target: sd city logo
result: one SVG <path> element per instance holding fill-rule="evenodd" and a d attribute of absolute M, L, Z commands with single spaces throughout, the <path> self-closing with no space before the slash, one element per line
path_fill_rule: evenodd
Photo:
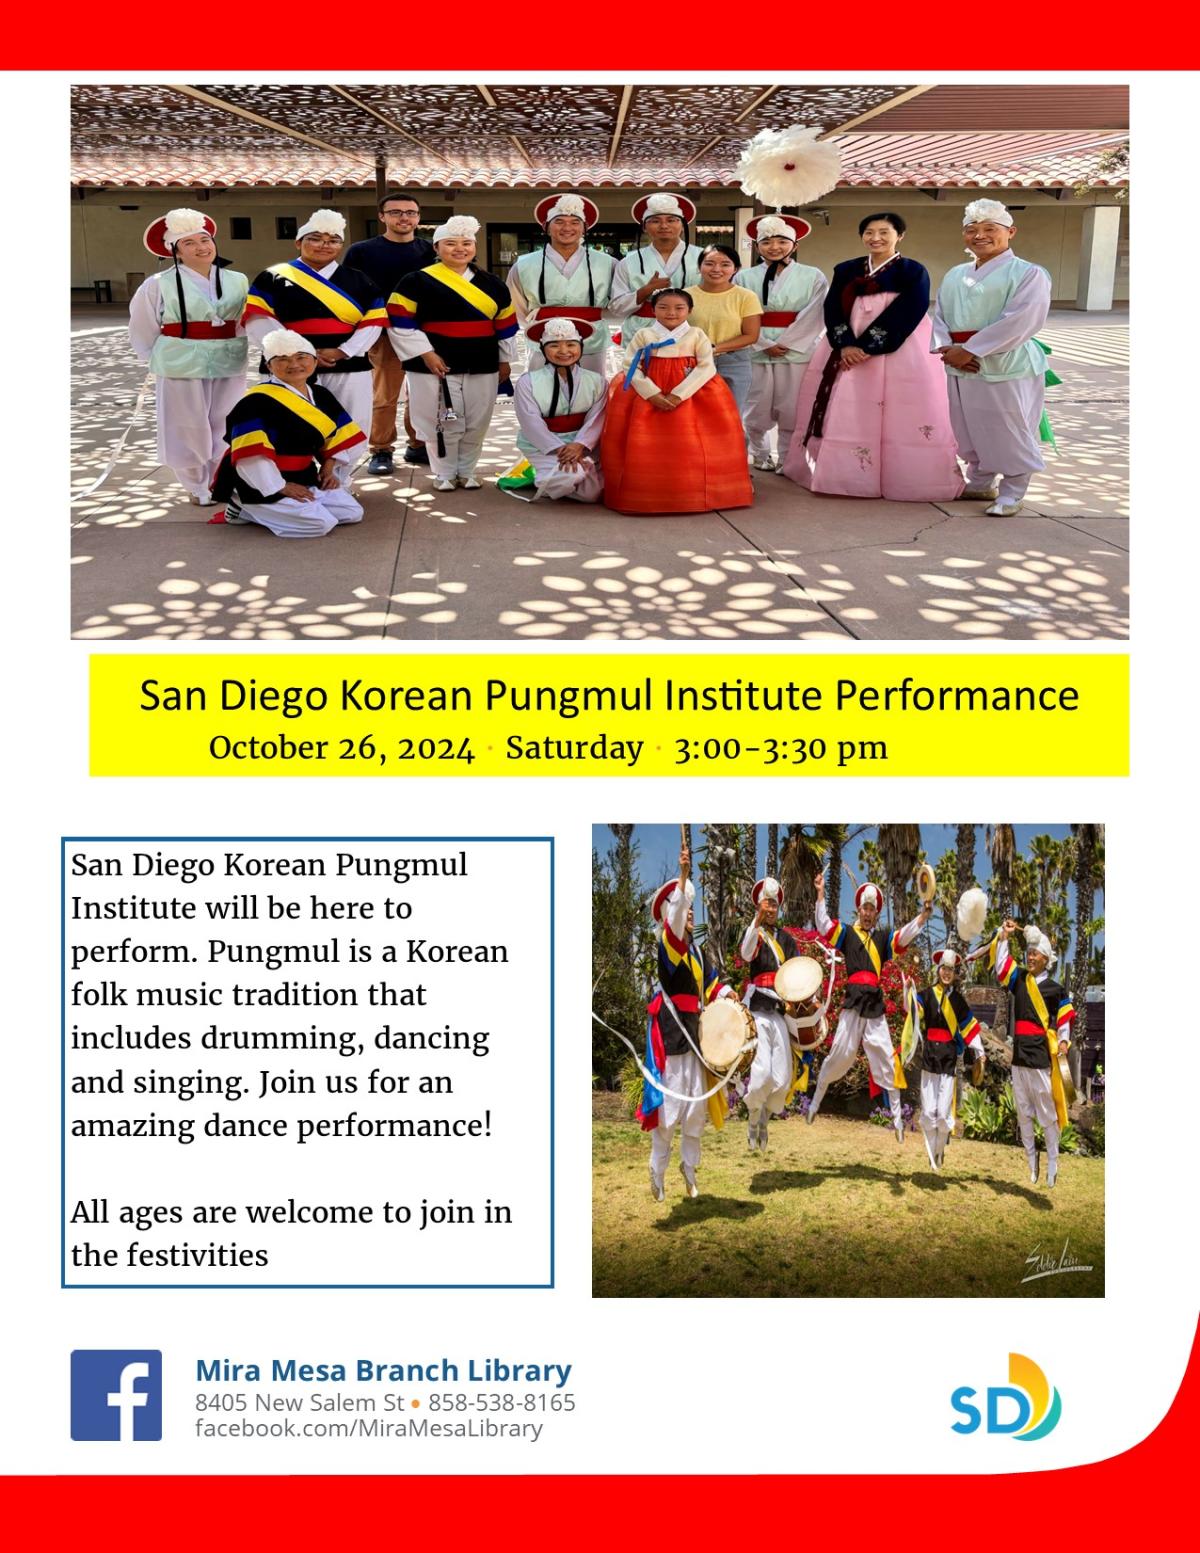
<path fill-rule="evenodd" d="M 1052 1388 L 1038 1365 L 1022 1354 L 1009 1353 L 1009 1386 L 988 1387 L 986 1394 L 986 1433 L 1010 1435 L 1018 1440 L 1029 1441 L 1043 1438 L 1057 1426 L 1061 1415 L 1061 1398 L 1056 1388 Z M 977 1392 L 971 1387 L 960 1387 L 951 1394 L 951 1405 L 964 1421 L 952 1423 L 951 1428 L 961 1434 L 973 1434 L 983 1421 L 981 1411 L 972 1401 Z M 1012 1404 L 1017 1408 L 1012 1417 Z"/>

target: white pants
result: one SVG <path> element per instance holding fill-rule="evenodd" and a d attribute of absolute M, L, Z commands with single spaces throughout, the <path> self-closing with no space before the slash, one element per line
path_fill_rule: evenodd
<path fill-rule="evenodd" d="M 830 1051 L 823 1061 L 809 1114 L 815 1114 L 822 1102 L 827 1086 L 846 1073 L 855 1061 L 861 1047 L 867 1057 L 872 1078 L 879 1088 L 886 1091 L 893 1118 L 900 1113 L 900 1097 L 895 1085 L 895 1065 L 890 1033 L 884 1015 L 869 1019 L 854 1011 L 843 1009 Z"/>
<path fill-rule="evenodd" d="M 430 373 L 407 373 L 410 414 L 419 439 L 424 442 L 433 474 L 439 480 L 465 479 L 473 476 L 492 417 L 499 383 L 498 374 L 451 374 L 445 377 L 456 419 L 443 425 L 444 457 L 438 455 L 437 441 L 439 408 L 443 405 L 440 379 Z"/>
<path fill-rule="evenodd" d="M 1027 1158 L 1032 1169 L 1036 1162 L 1035 1119 L 1041 1123 L 1045 1137 L 1048 1166 L 1057 1163 L 1060 1131 L 1053 1096 L 1051 1075 L 1049 1069 L 1037 1069 L 1014 1065 L 1011 1070 L 1013 1089 L 1021 1136 Z"/>
<path fill-rule="evenodd" d="M 761 1114 L 761 1120 L 765 1121 L 768 1113 L 779 1114 L 783 1111 L 794 1077 L 793 1061 L 786 1022 L 782 1013 L 756 1010 L 753 1014 L 757 1032 L 757 1046 L 753 1058 L 745 1101 L 752 1121 Z"/>
<path fill-rule="evenodd" d="M 535 499 L 557 500 L 565 498 L 583 502 L 596 503 L 603 492 L 603 479 L 594 456 L 571 468 L 563 469 L 555 455 L 536 452 L 527 456 L 535 472 L 537 486 Z"/>
<path fill-rule="evenodd" d="M 315 500 L 307 501 L 285 497 L 276 503 L 234 504 L 233 509 L 235 516 L 264 527 L 282 538 L 309 538 L 322 537 L 339 524 L 350 524 L 362 521 L 363 508 L 347 489 L 340 487 L 332 490 L 315 489 Z"/>
<path fill-rule="evenodd" d="M 780 460 L 786 455 L 794 430 L 798 398 L 806 369 L 806 363 L 780 362 L 774 365 L 753 362 L 750 388 L 744 416 L 744 422 L 749 452 L 752 458 L 765 459 L 771 456 L 770 433 L 773 427 L 778 427 L 777 453 Z"/>
<path fill-rule="evenodd" d="M 980 378 L 947 376 L 950 417 L 960 457 L 966 464 L 968 485 L 988 488 L 999 475 L 1000 500 L 1022 500 L 1032 474 L 1045 468 L 1038 433 L 1044 402 L 1044 377 L 1035 377 L 989 382 Z"/>
<path fill-rule="evenodd" d="M 369 371 L 347 373 L 316 373 L 313 380 L 329 390 L 366 437 L 370 435 L 373 413 L 373 373 Z M 335 471 L 343 489 L 350 490 L 357 460 L 335 463 Z"/>
<path fill-rule="evenodd" d="M 157 435 L 157 456 L 160 463 L 171 469 L 179 483 L 192 495 L 203 501 L 210 501 L 210 486 L 225 450 L 226 421 L 229 413 L 246 391 L 245 376 L 238 376 L 209 379 L 180 379 L 156 377 Z"/>
<path fill-rule="evenodd" d="M 951 1133 L 951 1111 L 954 1092 L 955 1076 L 953 1072 L 945 1074 L 922 1072 L 920 1081 L 921 1107 L 920 1123 L 931 1154 L 936 1157 L 945 1146 Z"/>
<path fill-rule="evenodd" d="M 693 1180 L 701 1155 L 701 1136 L 707 1117 L 707 1101 L 680 1101 L 664 1094 L 657 1127 L 651 1131 L 650 1169 L 660 1183 L 668 1165 L 672 1143 L 677 1127 L 680 1131 L 680 1153 L 682 1162 Z M 689 1051 L 681 1055 L 667 1057 L 663 1079 L 665 1087 L 686 1095 L 703 1095 L 716 1081 L 706 1071 L 694 1053 Z"/>

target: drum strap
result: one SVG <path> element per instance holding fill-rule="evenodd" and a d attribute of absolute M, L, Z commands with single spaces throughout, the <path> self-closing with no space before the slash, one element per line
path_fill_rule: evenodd
<path fill-rule="evenodd" d="M 625 1036 L 602 1019 L 593 1010 L 592 1015 L 593 1021 L 619 1039 L 629 1050 L 643 1078 L 662 1094 L 684 1102 L 706 1102 L 713 1096 L 727 1087 L 729 1081 L 722 1077 L 712 1088 L 699 1095 L 689 1095 L 680 1093 L 665 1087 L 660 1078 L 656 1078 L 646 1067 L 636 1048 Z M 751 1044 L 747 1041 L 735 1056 L 739 1056 L 750 1048 Z"/>

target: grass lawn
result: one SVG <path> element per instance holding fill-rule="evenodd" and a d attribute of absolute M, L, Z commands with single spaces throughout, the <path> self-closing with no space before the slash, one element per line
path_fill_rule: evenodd
<path fill-rule="evenodd" d="M 649 1139 L 608 1105 L 593 1123 L 593 1293 L 600 1297 L 916 1296 L 1097 1297 L 1104 1294 L 1104 1159 L 1063 1155 L 1055 1190 L 1029 1184 L 1023 1152 L 1017 1147 L 951 1139 L 940 1176 L 930 1169 L 922 1135 L 910 1131 L 901 1147 L 890 1130 L 824 1112 L 811 1128 L 796 1117 L 772 1122 L 767 1156 L 747 1151 L 745 1125 L 732 1118 L 721 1132 L 705 1128 L 697 1201 L 685 1198 L 675 1138 L 663 1204 L 654 1203 L 648 1184 Z M 1040 1254 L 1057 1260 L 1069 1240 L 1068 1258 L 1094 1269 L 1020 1281 L 1038 1269 L 1026 1259 Z"/>

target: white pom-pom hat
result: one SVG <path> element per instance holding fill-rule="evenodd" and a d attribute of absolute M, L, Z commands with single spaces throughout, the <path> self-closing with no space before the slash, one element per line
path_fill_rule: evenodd
<path fill-rule="evenodd" d="M 823 132 L 822 128 L 796 125 L 782 130 L 765 129 L 754 136 L 744 147 L 736 169 L 736 175 L 744 192 L 778 209 L 785 205 L 802 206 L 820 197 L 835 187 L 841 174 L 841 152 L 835 143 L 817 139 Z"/>
<path fill-rule="evenodd" d="M 261 346 L 263 357 L 269 362 L 275 357 L 304 353 L 316 356 L 318 350 L 307 338 L 295 331 L 284 329 L 277 329 L 266 334 L 263 338 Z"/>
<path fill-rule="evenodd" d="M 524 330 L 528 338 L 536 344 L 542 345 L 559 342 L 577 342 L 581 344 L 595 331 L 593 325 L 585 321 L 568 317 L 559 316 L 535 321 Z"/>
<path fill-rule="evenodd" d="M 694 222 L 697 212 L 697 206 L 686 196 L 661 192 L 657 192 L 638 199 L 631 208 L 633 220 L 640 225 L 650 216 L 659 215 L 676 216 L 687 225 Z"/>
<path fill-rule="evenodd" d="M 346 225 L 346 217 L 339 212 L 328 209 L 318 209 L 311 214 L 308 219 L 297 231 L 297 240 L 313 233 L 321 233 L 333 235 L 344 241 Z"/>
<path fill-rule="evenodd" d="M 960 957 L 955 950 L 945 948 L 934 952 L 932 959 L 934 965 L 940 967 L 944 965 L 949 968 L 955 968 L 959 963 Z"/>
<path fill-rule="evenodd" d="M 746 232 L 751 241 L 759 242 L 772 237 L 785 237 L 794 243 L 799 241 L 809 235 L 812 229 L 811 224 L 802 218 L 776 213 L 756 217 L 747 223 Z"/>
<path fill-rule="evenodd" d="M 545 227 L 556 218 L 565 216 L 576 217 L 584 222 L 585 231 L 596 225 L 599 218 L 598 206 L 589 199 L 578 194 L 569 192 L 546 196 L 535 207 L 535 219 L 541 227 Z"/>
<path fill-rule="evenodd" d="M 1042 931 L 1034 924 L 1028 924 L 1024 930 L 1027 950 L 1040 952 L 1047 958 L 1048 967 L 1052 966 L 1056 959 L 1056 954 L 1050 941 Z"/>
<path fill-rule="evenodd" d="M 432 240 L 435 245 L 442 240 L 453 238 L 475 240 L 481 225 L 476 218 L 466 215 L 453 215 L 433 231 Z"/>
<path fill-rule="evenodd" d="M 150 223 L 143 236 L 143 242 L 148 251 L 160 258 L 171 258 L 177 241 L 192 236 L 207 235 L 215 239 L 217 229 L 215 221 L 211 217 L 192 209 L 180 207 L 167 212 L 166 216 Z"/>
<path fill-rule="evenodd" d="M 776 901 L 781 911 L 784 904 L 784 897 L 781 885 L 777 880 L 769 876 L 765 876 L 757 881 L 752 888 L 751 895 L 752 903 L 757 907 L 764 898 L 768 901 Z"/>
<path fill-rule="evenodd" d="M 856 889 L 854 900 L 856 911 L 860 910 L 864 903 L 873 902 L 877 911 L 882 909 L 883 901 L 882 892 L 874 883 L 866 882 Z"/>
<path fill-rule="evenodd" d="M 1015 225 L 1012 215 L 1002 203 L 993 199 L 984 198 L 972 201 L 965 207 L 963 217 L 963 226 L 985 222 L 994 222 L 1010 228 Z"/>

